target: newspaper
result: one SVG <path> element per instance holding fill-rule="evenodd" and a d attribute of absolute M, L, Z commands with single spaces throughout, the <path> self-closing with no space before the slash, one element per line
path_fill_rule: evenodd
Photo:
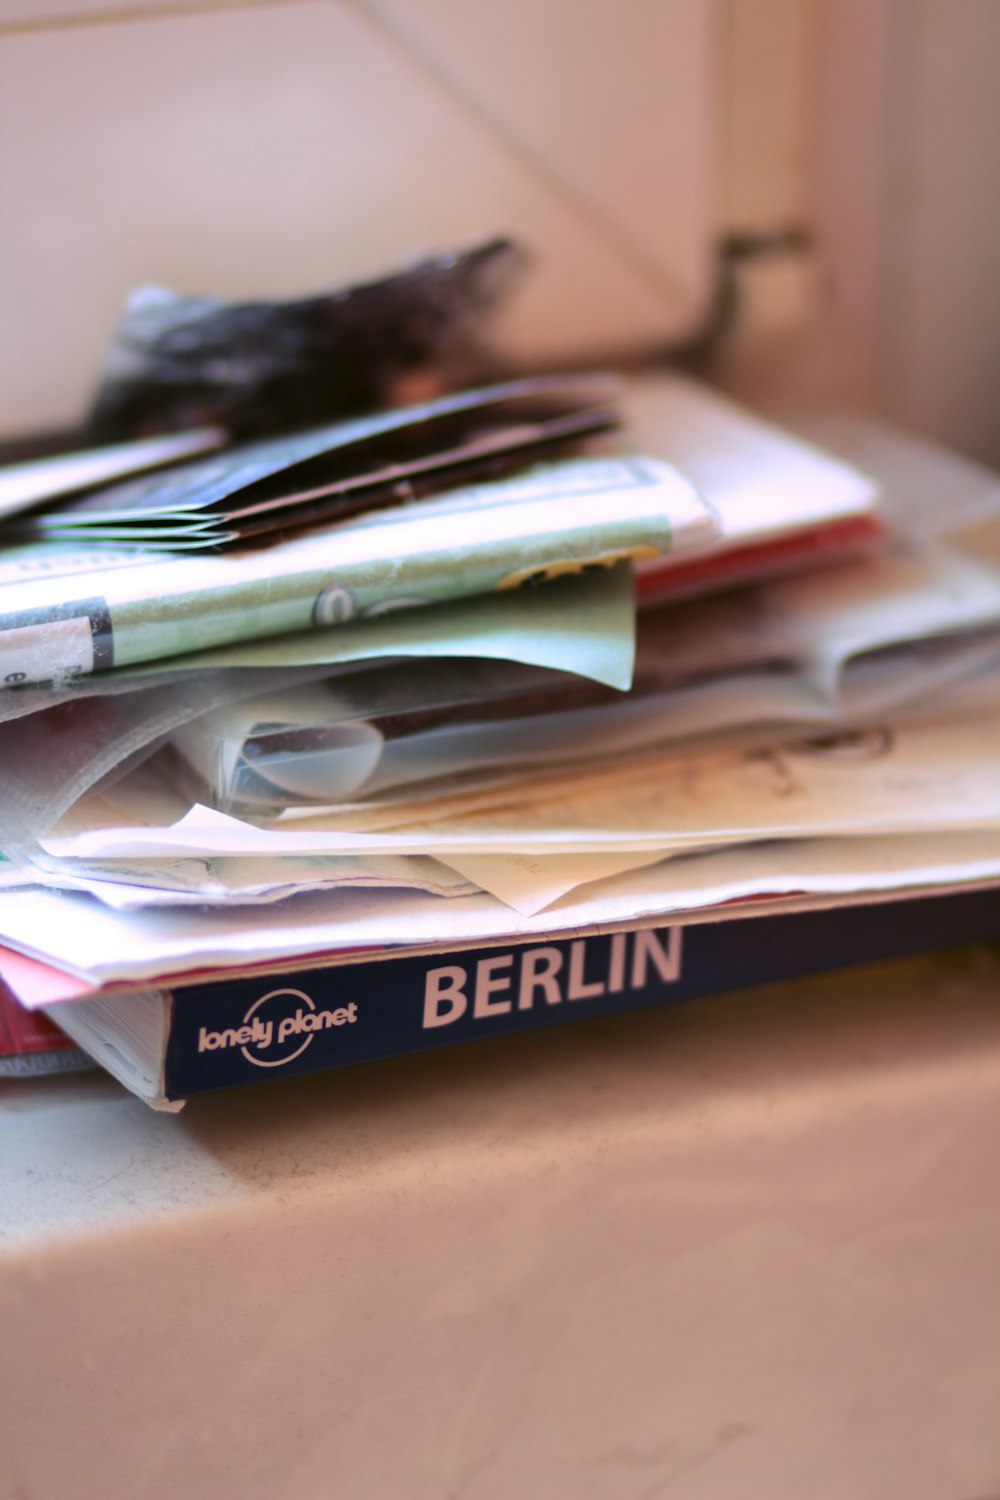
<path fill-rule="evenodd" d="M 573 673 L 620 690 L 631 685 L 635 651 L 635 620 L 630 566 L 624 563 L 568 572 L 527 589 L 511 589 L 429 605 L 419 610 L 385 610 L 338 626 L 337 630 L 314 629 L 273 638 L 264 638 L 173 658 L 167 665 L 171 673 L 218 668 L 293 668 L 314 664 L 335 667 L 378 657 L 437 658 L 464 656 L 513 661 Z M 114 675 L 142 679 L 163 673 L 165 665 L 129 667 Z"/>
<path fill-rule="evenodd" d="M 940 694 L 996 662 L 1000 622 L 1000 573 L 944 546 L 904 549 L 818 573 L 644 615 L 639 628 L 638 691 L 606 707 L 551 713 L 521 722 L 492 722 L 477 749 L 487 781 L 562 758 L 565 764 L 719 732 L 765 725 L 770 741 L 796 725 L 821 730 L 893 713 L 931 693 Z M 578 674 L 622 689 L 632 672 L 631 597 L 624 569 L 556 580 L 548 586 L 375 617 L 337 628 L 238 645 L 162 663 L 82 679 L 70 688 L 0 694 L 0 717 L 48 709 L 36 726 L 14 733 L 0 722 L 0 839 L 21 848 L 53 823 L 89 787 L 184 724 L 226 704 L 252 703 L 254 696 L 312 680 L 314 663 L 339 668 L 380 657 L 501 657 Z M 444 730 L 421 744 L 410 742 L 379 758 L 383 785 L 397 801 L 409 777 L 467 769 L 474 745 Z M 360 681 L 344 711 L 364 721 L 380 699 L 360 699 Z M 92 692 L 101 694 L 101 704 L 57 715 L 54 710 Z M 293 674 L 277 677 L 257 670 L 269 662 Z M 441 795 L 433 781 L 420 791 L 421 801 Z M 389 810 L 385 818 L 398 823 L 404 812 Z"/>
<path fill-rule="evenodd" d="M 95 721 L 93 735 L 86 736 L 87 720 L 77 720 L 73 735 L 55 738 L 62 754 L 54 761 L 46 751 L 52 745 L 51 720 L 39 715 L 40 739 L 15 747 L 0 778 L 4 789 L 2 823 L 8 846 L 56 880 L 65 869 L 31 849 L 32 840 L 47 830 L 61 812 L 57 833 L 63 836 L 122 825 L 164 827 L 179 821 L 191 807 L 172 766 L 166 772 L 156 758 L 77 801 L 70 800 L 116 763 L 115 739 L 106 715 Z M 619 753 L 630 746 L 629 736 L 669 738 L 686 732 L 697 721 L 726 727 L 720 743 L 730 745 L 741 713 L 748 722 L 769 708 L 809 729 L 828 734 L 844 724 L 842 714 L 803 683 L 762 672 L 756 678 L 724 679 L 648 702 L 629 696 L 619 699 L 621 721 L 609 710 L 604 728 L 586 711 L 569 716 L 576 750 L 581 756 Z M 510 725 L 512 756 L 496 772 L 443 792 L 438 782 L 404 788 L 404 795 L 337 810 L 345 827 L 388 830 L 430 818 L 468 817 L 537 793 L 535 783 L 523 779 L 534 745 L 530 722 Z M 611 868 L 627 869 L 651 857 L 648 849 L 584 854 L 576 848 L 554 869 L 552 859 L 513 852 L 478 855 L 457 851 L 440 855 L 483 887 L 524 910 L 533 909 Z M 896 662 L 882 660 L 858 663 L 855 702 L 886 707 L 898 700 L 908 681 L 929 691 L 933 683 L 922 662 L 911 675 Z M 938 694 L 936 703 L 961 713 L 998 694 L 996 675 L 971 675 L 965 685 L 951 682 L 955 667 L 948 659 L 946 694 Z M 368 673 L 339 682 L 342 692 L 380 694 L 399 674 L 378 672 L 368 684 Z M 762 752 L 782 737 L 775 727 L 739 737 L 745 753 Z M 475 662 L 456 663 L 452 690 L 476 693 Z M 159 864 L 153 861 L 141 877 L 153 901 Z M 301 821 L 317 816 L 317 809 L 300 807 L 294 810 Z M 421 671 L 410 674 L 411 689 L 420 696 Z M 997 642 L 990 649 L 994 668 L 999 664 Z M 651 716 L 645 723 L 635 711 L 647 707 Z M 519 780 L 515 763 L 518 755 L 525 757 Z M 135 720 L 126 722 L 126 733 L 136 733 Z M 142 700 L 157 709 L 156 696 Z M 238 759 L 238 745 L 225 748 Z M 286 812 L 275 826 L 288 822 Z"/>
<path fill-rule="evenodd" d="M 632 680 L 635 650 L 632 593 L 628 564 L 560 578 L 528 590 L 507 591 L 429 606 L 419 612 L 393 611 L 329 631 L 313 630 L 100 674 L 91 674 L 46 688 L 21 687 L 17 692 L 0 693 L 0 724 L 89 696 L 108 696 L 174 685 L 190 674 L 209 674 L 219 668 L 271 669 L 266 684 L 272 688 L 288 668 L 323 666 L 331 672 L 354 669 L 358 663 L 397 657 L 466 657 L 512 661 L 574 674 L 623 690 Z"/>
<path fill-rule="evenodd" d="M 0 557 L 0 680 L 8 687 L 64 680 L 95 671 L 172 658 L 238 641 L 337 625 L 396 609 L 473 596 L 632 557 L 646 557 L 695 545 L 713 533 L 713 518 L 691 486 L 666 464 L 630 458 L 583 458 L 542 466 L 516 478 L 458 489 L 440 498 L 369 515 L 288 539 L 274 546 L 217 557 L 139 558 L 61 549 L 53 545 L 11 550 Z"/>
<path fill-rule="evenodd" d="M 333 668 L 356 671 L 355 700 L 368 676 L 363 664 L 425 657 L 412 679 L 418 686 L 421 674 L 460 659 L 463 691 L 469 695 L 503 677 L 508 664 L 519 664 L 526 675 L 571 674 L 624 690 L 630 683 L 634 656 L 634 624 L 630 577 L 626 566 L 577 577 L 566 577 L 527 591 L 503 593 L 412 612 L 396 612 L 335 630 L 288 638 L 289 651 L 271 656 L 278 666 L 240 666 L 209 666 L 201 671 L 89 679 L 63 693 L 25 690 L 0 696 L 0 708 L 34 709 L 0 724 L 0 844 L 9 851 L 26 847 L 104 776 L 125 770 L 179 727 L 219 707 L 327 676 Z"/>
<path fill-rule="evenodd" d="M 611 758 L 598 774 L 610 780 L 618 756 L 709 736 L 733 740 L 753 753 L 804 732 L 823 733 L 920 712 L 924 700 L 960 713 L 965 683 L 981 702 L 997 698 L 992 672 L 1000 661 L 1000 630 L 945 630 L 941 638 L 865 650 L 843 662 L 833 692 L 823 674 L 824 652 L 808 648 L 805 666 L 780 660 L 780 636 L 753 629 L 753 614 L 730 600 L 705 638 L 681 628 L 684 611 L 664 611 L 667 627 L 644 628 L 638 669 L 643 690 L 606 705 L 558 711 L 564 690 L 552 689 L 556 710 L 529 718 L 493 717 L 478 727 L 471 707 L 457 723 L 386 744 L 370 715 L 437 701 L 472 701 L 504 690 L 503 673 L 444 666 L 353 677 L 328 694 L 327 716 L 348 722 L 354 781 L 343 788 L 346 796 L 365 795 L 366 802 L 331 810 L 332 828 L 375 832 L 423 822 L 468 819 L 520 797 L 538 798 L 531 781 L 517 782 L 538 766 L 562 765 L 542 783 L 554 805 L 572 783 L 566 779 L 575 763 Z M 51 826 L 88 788 L 186 724 L 198 719 L 202 741 L 222 747 L 226 778 L 210 777 L 222 807 L 236 806 L 243 760 L 240 720 L 252 727 L 262 714 L 274 724 L 274 676 L 230 669 L 157 688 L 37 715 L 23 728 L 0 725 L 0 829 L 8 847 L 22 848 Z M 619 673 L 629 665 L 627 584 L 620 576 L 600 573 L 589 579 L 567 579 L 525 596 L 525 626 L 544 619 L 539 603 L 550 593 L 561 601 L 553 624 L 554 648 L 546 655 L 540 639 L 520 643 L 523 656 L 592 676 L 613 664 L 615 633 Z M 313 758 L 299 767 L 288 757 L 279 786 L 248 802 L 268 815 L 320 817 L 324 770 Z M 407 617 L 392 615 L 330 634 L 331 638 L 377 632 L 390 656 L 421 645 L 407 638 Z M 918 591 L 902 613 L 883 611 L 890 640 L 918 617 L 933 618 L 935 601 Z M 444 635 L 422 655 L 475 656 L 480 636 Z M 825 642 L 822 632 L 789 618 L 787 628 L 805 642 Z M 817 618 L 834 622 L 825 644 L 832 651 L 839 616 L 820 607 Z M 725 672 L 721 666 L 757 656 L 757 668 Z M 305 670 L 277 679 L 283 687 L 312 680 Z M 175 802 L 160 821 L 178 821 L 189 804 Z M 504 635 L 486 638 L 489 650 L 518 644 Z M 421 625 L 448 610 L 414 612 L 411 621 Z M 474 604 L 498 615 L 504 596 Z M 577 649 L 559 653 L 562 626 Z M 206 714 L 235 704 L 221 725 Z M 713 658 L 721 664 L 717 676 L 698 677 Z M 869 646 L 880 637 L 865 631 L 858 639 Z M 581 646 L 587 638 L 597 646 L 594 659 Z M 659 692 L 676 677 L 681 686 Z M 811 592 L 822 605 L 823 588 Z"/>

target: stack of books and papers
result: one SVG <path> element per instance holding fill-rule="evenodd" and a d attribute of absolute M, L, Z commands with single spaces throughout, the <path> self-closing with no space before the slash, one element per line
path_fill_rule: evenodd
<path fill-rule="evenodd" d="M 844 419 L 777 428 L 680 375 L 554 376 L 518 380 L 244 442 L 213 426 L 10 466 L 0 474 L 0 849 L 0 976 L 17 1005 L 39 1011 L 149 1103 L 171 1109 L 195 1092 L 516 1029 L 992 931 L 1000 914 L 1000 588 L 1000 484 L 972 465 L 871 423 Z"/>

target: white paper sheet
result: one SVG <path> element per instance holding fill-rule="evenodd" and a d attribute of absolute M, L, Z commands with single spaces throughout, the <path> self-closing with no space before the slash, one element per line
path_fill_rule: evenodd
<path fill-rule="evenodd" d="M 50 876 L 53 889 L 85 891 L 109 907 L 124 911 L 173 906 L 262 906 L 307 892 L 361 888 L 415 890 L 443 898 L 473 893 L 478 887 L 454 869 L 428 857 L 393 856 L 358 859 L 301 858 L 220 860 L 173 860 L 133 865 L 107 865 L 74 873 L 63 868 Z M 36 883 L 23 871 L 0 872 L 0 884 L 8 889 L 25 888 Z"/>
<path fill-rule="evenodd" d="M 622 405 L 630 440 L 641 451 L 674 463 L 694 485 L 718 518 L 721 535 L 703 550 L 711 552 L 837 520 L 870 514 L 879 498 L 879 485 L 861 470 L 736 405 L 712 389 L 674 374 L 640 376 L 626 385 Z"/>
<path fill-rule="evenodd" d="M 222 966 L 244 967 L 273 962 L 288 964 L 371 946 L 382 949 L 390 932 L 394 943 L 441 949 L 524 936 L 552 934 L 708 911 L 720 904 L 752 896 L 770 899 L 754 911 L 770 910 L 783 892 L 817 899 L 1000 881 L 1000 834 L 990 833 L 933 836 L 812 840 L 722 851 L 657 864 L 586 887 L 536 916 L 523 916 L 486 895 L 443 900 L 413 892 L 342 892 L 314 894 L 263 909 L 251 925 L 243 912 L 223 906 L 215 911 L 114 912 L 87 897 L 40 889 L 8 892 L 0 906 L 0 940 L 92 983 L 145 983 Z"/>
<path fill-rule="evenodd" d="M 846 412 L 791 412 L 783 414 L 782 421 L 798 434 L 870 475 L 882 487 L 881 510 L 890 523 L 911 534 L 927 537 L 959 537 L 980 526 L 1000 519 L 1000 478 L 996 473 L 926 439 L 870 417 Z"/>
<path fill-rule="evenodd" d="M 466 877 L 478 888 L 525 915 L 534 915 L 581 886 L 661 861 L 664 855 L 658 851 L 589 852 L 566 855 L 502 855 L 450 854 L 441 857 L 453 870 Z"/>

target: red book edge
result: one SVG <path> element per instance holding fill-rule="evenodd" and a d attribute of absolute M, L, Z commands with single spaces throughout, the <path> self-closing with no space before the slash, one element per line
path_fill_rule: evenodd
<path fill-rule="evenodd" d="M 23 1007 L 5 984 L 0 984 L 0 1057 L 19 1056 L 39 1052 L 65 1049 L 76 1045 L 43 1013 L 31 1011 Z"/>

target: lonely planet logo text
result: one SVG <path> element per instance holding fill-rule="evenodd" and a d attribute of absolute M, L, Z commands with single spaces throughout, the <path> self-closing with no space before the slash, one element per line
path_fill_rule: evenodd
<path fill-rule="evenodd" d="M 334 1009 L 318 1009 L 312 999 L 302 990 L 284 988 L 270 991 L 253 1002 L 245 1014 L 241 1025 L 216 1031 L 205 1027 L 199 1028 L 197 1051 L 201 1053 L 238 1048 L 247 1062 L 260 1067 L 278 1067 L 293 1061 L 310 1046 L 317 1032 L 353 1023 L 357 1020 L 358 1006 L 356 1001 Z"/>

